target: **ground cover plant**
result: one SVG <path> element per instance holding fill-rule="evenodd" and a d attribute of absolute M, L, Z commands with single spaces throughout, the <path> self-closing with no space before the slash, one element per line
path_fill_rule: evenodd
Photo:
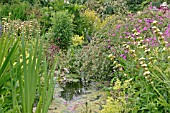
<path fill-rule="evenodd" d="M 9 1 L 3 0 L 0 3 L 0 91 L 0 112 L 5 113 L 47 113 L 53 97 L 55 85 L 62 84 L 63 86 L 68 83 L 75 82 L 83 82 L 83 85 L 94 83 L 100 84 L 96 86 L 108 93 L 108 98 L 103 106 L 101 104 L 100 113 L 143 113 L 147 112 L 166 113 L 170 113 L 170 23 L 170 14 L 169 1 L 162 1 L 160 0 L 152 2 L 149 0 L 143 0 L 132 2 L 132 0 L 106 0 L 55 0 L 51 1 L 41 0 L 13 0 Z M 89 112 L 89 111 L 83 108 L 82 112 Z"/>

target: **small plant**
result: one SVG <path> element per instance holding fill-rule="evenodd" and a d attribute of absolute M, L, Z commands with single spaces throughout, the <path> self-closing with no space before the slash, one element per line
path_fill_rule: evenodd
<path fill-rule="evenodd" d="M 112 88 L 111 95 L 111 97 L 108 97 L 107 101 L 106 99 L 106 105 L 102 106 L 104 107 L 101 111 L 101 113 L 122 113 L 120 112 L 128 113 L 128 106 L 127 108 L 128 103 L 128 99 L 127 95 L 128 96 L 126 92 L 129 87 L 130 87 L 130 83 L 132 79 L 126 80 L 122 83 L 119 79 L 117 79 Z"/>

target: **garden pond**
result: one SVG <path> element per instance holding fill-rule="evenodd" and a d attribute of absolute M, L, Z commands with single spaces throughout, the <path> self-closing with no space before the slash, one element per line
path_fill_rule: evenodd
<path fill-rule="evenodd" d="M 58 84 L 55 85 L 55 89 L 53 97 L 53 100 L 48 112 L 49 113 L 97 113 L 102 109 L 102 105 L 104 105 L 108 95 L 107 95 L 106 91 L 103 91 L 99 85 L 103 83 L 93 82 L 87 85 L 85 85 L 81 82 L 80 81 L 78 82 L 73 82 L 65 83 L 64 85 Z"/>

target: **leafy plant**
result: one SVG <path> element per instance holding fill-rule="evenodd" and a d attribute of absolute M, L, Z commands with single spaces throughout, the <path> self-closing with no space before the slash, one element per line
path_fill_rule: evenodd
<path fill-rule="evenodd" d="M 71 44 L 71 39 L 73 35 L 73 28 L 74 30 L 73 21 L 73 15 L 69 14 L 68 11 L 59 11 L 53 14 L 52 22 L 53 24 L 54 39 L 54 43 L 62 49 L 68 49 L 68 48 Z"/>
<path fill-rule="evenodd" d="M 12 37 L 9 38 L 3 37 L 0 40 L 2 46 L 0 47 L 1 53 L 0 58 L 1 62 L 0 77 L 1 85 L 0 83 L 1 91 L 1 95 L 0 100 L 2 100 L 0 104 L 0 110 L 3 112 L 15 112 L 32 113 L 33 111 L 34 104 L 37 104 L 35 113 L 47 113 L 48 111 L 49 106 L 51 102 L 53 94 L 55 82 L 54 75 L 55 67 L 57 60 L 55 60 L 55 62 L 52 68 L 53 69 L 47 70 L 48 66 L 46 60 L 46 58 L 41 56 L 45 56 L 43 51 L 42 44 L 43 43 L 39 42 L 38 37 L 36 43 L 32 43 L 32 45 L 30 45 L 28 50 L 26 49 L 28 45 L 25 43 L 24 38 L 24 34 L 22 34 L 21 48 L 19 45 L 20 45 L 20 41 L 19 40 Z M 35 98 L 38 93 L 38 99 L 36 102 Z M 10 97 L 11 98 L 13 99 L 9 101 Z M 12 104 L 8 105 L 8 103 L 9 102 Z M 29 51 L 29 54 L 26 52 Z M 17 56 L 21 56 L 22 57 L 17 57 Z M 10 45 L 15 44 L 12 46 Z"/>

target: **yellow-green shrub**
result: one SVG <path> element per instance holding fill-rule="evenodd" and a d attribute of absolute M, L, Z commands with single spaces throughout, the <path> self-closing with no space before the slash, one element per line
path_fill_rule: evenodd
<path fill-rule="evenodd" d="M 94 30 L 95 31 L 97 31 L 100 27 L 101 20 L 100 19 L 97 13 L 93 10 L 87 10 L 89 9 L 85 10 L 84 14 L 83 15 L 88 18 L 91 23 L 93 24 Z"/>
<path fill-rule="evenodd" d="M 74 36 L 72 39 L 72 44 L 75 46 L 82 45 L 84 41 L 84 37 L 83 36 L 75 35 Z"/>

